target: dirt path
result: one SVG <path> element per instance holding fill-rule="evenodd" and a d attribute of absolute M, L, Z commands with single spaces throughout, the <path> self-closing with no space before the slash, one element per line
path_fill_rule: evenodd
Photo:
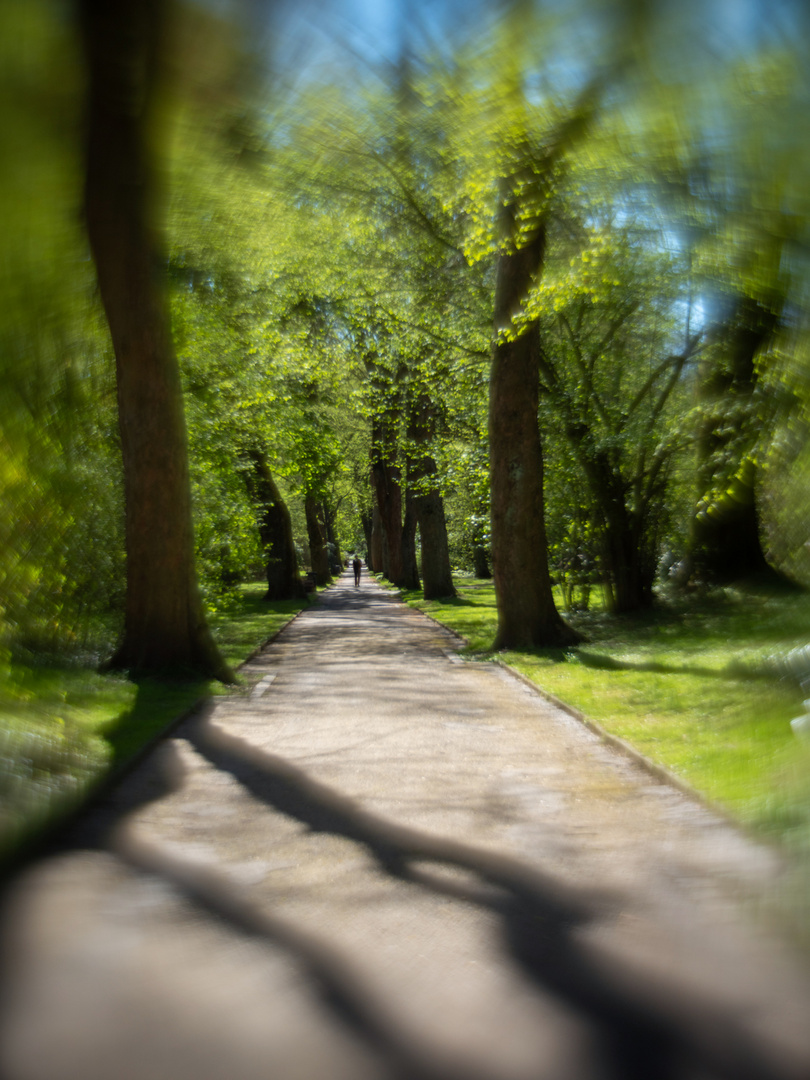
<path fill-rule="evenodd" d="M 656 780 L 496 666 L 455 663 L 451 636 L 368 581 L 355 591 L 349 573 L 247 668 L 254 689 L 215 700 L 181 726 L 75 830 L 65 851 L 33 866 L 17 881 L 3 908 L 0 980 L 0 1073 L 4 1080 L 399 1080 L 571 1080 L 810 1076 L 810 970 L 769 924 L 763 907 L 780 880 L 778 860 L 695 802 Z"/>

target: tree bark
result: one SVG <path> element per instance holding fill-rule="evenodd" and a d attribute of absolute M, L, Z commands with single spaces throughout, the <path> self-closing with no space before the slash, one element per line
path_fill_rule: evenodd
<path fill-rule="evenodd" d="M 386 426 L 375 420 L 372 427 L 371 470 L 372 486 L 380 517 L 381 535 L 381 567 L 383 575 L 394 584 L 400 586 L 404 585 L 404 568 L 402 546 L 402 509 L 401 472 L 396 460 L 396 449 L 390 438 L 386 438 Z"/>
<path fill-rule="evenodd" d="M 603 452 L 592 453 L 584 449 L 588 432 L 586 426 L 570 424 L 566 430 L 575 448 L 590 488 L 599 515 L 602 535 L 602 560 L 604 569 L 610 580 L 608 609 L 617 614 L 650 608 L 654 598 L 653 588 L 656 570 L 655 549 L 655 521 L 650 508 L 651 491 L 636 492 L 636 509 L 628 507 L 625 483 L 620 473 Z"/>
<path fill-rule="evenodd" d="M 269 601 L 306 598 L 306 593 L 298 568 L 289 511 L 282 498 L 262 451 L 253 447 L 247 452 L 253 469 L 248 476 L 248 487 L 257 507 L 259 534 L 266 562 L 266 572 L 268 588 L 264 598 Z"/>
<path fill-rule="evenodd" d="M 343 568 L 341 554 L 334 527 L 334 512 L 328 503 L 325 500 L 322 504 L 323 523 L 326 539 L 332 550 L 328 554 L 331 573 L 339 575 Z"/>
<path fill-rule="evenodd" d="M 538 420 L 540 342 L 538 324 L 533 323 L 514 339 L 499 338 L 498 331 L 509 328 L 543 263 L 545 246 L 545 224 L 539 221 L 530 240 L 522 246 L 499 254 L 495 301 L 495 330 L 490 377 L 489 424 L 493 572 L 498 610 L 498 627 L 493 649 L 500 650 L 559 646 L 576 642 L 580 638 L 561 618 L 554 603 L 549 573 L 543 497 L 543 456 Z M 505 209 L 507 235 L 514 244 L 517 236 L 514 202 Z"/>
<path fill-rule="evenodd" d="M 433 487 L 419 498 L 419 521 L 422 555 L 423 596 L 425 600 L 453 597 L 457 594 L 452 578 L 446 522 L 443 499 L 437 487 Z"/>
<path fill-rule="evenodd" d="M 473 549 L 474 577 L 481 579 L 492 579 L 492 574 L 487 551 L 482 545 L 475 545 Z"/>
<path fill-rule="evenodd" d="M 330 584 L 332 579 L 329 565 L 327 547 L 320 519 L 320 504 L 314 495 L 308 494 L 305 497 L 305 513 L 310 553 L 311 566 L 316 585 L 325 586 Z"/>
<path fill-rule="evenodd" d="M 375 497 L 371 517 L 371 537 L 369 551 L 369 569 L 376 573 L 381 573 L 383 568 L 383 540 L 381 516 Z"/>
<path fill-rule="evenodd" d="M 80 25 L 88 72 L 85 177 L 85 217 L 100 290 L 115 353 L 119 418 L 124 473 L 127 586 L 123 640 L 108 665 L 142 675 L 191 673 L 234 681 L 208 630 L 196 579 L 185 425 L 179 369 L 173 347 L 161 270 L 159 234 L 150 200 L 155 188 L 148 151 L 150 107 L 157 81 L 163 8 L 161 0 L 79 0 Z"/>
<path fill-rule="evenodd" d="M 611 610 L 616 614 L 646 609 L 652 605 L 655 574 L 655 564 L 645 542 L 642 522 L 632 519 L 624 506 L 614 506 L 607 513 L 605 535 L 605 564 L 612 581 L 612 595 Z"/>
<path fill-rule="evenodd" d="M 423 596 L 426 600 L 456 596 L 456 591 L 453 584 L 443 500 L 436 481 L 438 468 L 428 449 L 430 440 L 434 437 L 436 424 L 435 408 L 427 394 L 421 394 L 411 407 L 409 429 L 408 487 L 413 499 L 418 519 L 421 543 Z"/>
<path fill-rule="evenodd" d="M 405 515 L 402 527 L 402 554 L 403 564 L 402 579 L 398 584 L 403 588 L 410 590 L 417 590 L 420 586 L 419 572 L 416 553 L 416 533 L 418 522 L 417 501 L 412 489 L 408 486 L 406 493 Z"/>

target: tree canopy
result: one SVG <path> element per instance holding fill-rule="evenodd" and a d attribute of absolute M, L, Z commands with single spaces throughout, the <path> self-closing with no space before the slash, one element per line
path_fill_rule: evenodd
<path fill-rule="evenodd" d="M 11 0 L 4 7 L 2 117 L 4 239 L 0 313 L 1 417 L 0 613 L 3 649 L 94 639 L 99 625 L 125 633 L 117 657 L 127 668 L 159 668 L 159 661 L 129 648 L 135 596 L 168 593 L 153 546 L 134 556 L 132 521 L 155 500 L 133 480 L 132 463 L 157 444 L 146 422 L 127 410 L 140 391 L 120 381 L 131 334 L 166 335 L 161 355 L 177 367 L 178 434 L 160 471 L 188 489 L 188 583 L 193 625 L 246 578 L 267 575 L 268 589 L 297 590 L 305 570 L 324 583 L 355 550 L 397 585 L 437 596 L 452 592 L 451 570 L 494 574 L 502 621 L 496 646 L 561 644 L 574 638 L 560 613 L 600 585 L 617 612 L 649 606 L 662 579 L 695 585 L 767 571 L 810 582 L 806 537 L 808 240 L 806 14 L 798 3 L 747 4 L 745 20 L 720 3 L 469 4 L 462 20 L 452 4 L 392 4 L 390 24 L 369 41 L 339 4 L 327 7 L 319 37 L 280 9 L 253 3 L 226 16 L 203 4 L 166 5 L 149 116 L 130 149 L 143 167 L 143 247 L 107 243 L 116 153 L 107 139 L 91 161 L 89 234 L 82 223 L 89 76 L 113 78 L 123 70 L 107 39 L 89 37 L 100 6 L 87 0 L 82 22 L 55 0 Z M 160 644 L 167 667 L 214 656 L 198 641 L 184 656 Z M 160 481 L 154 490 L 174 508 L 183 501 Z"/>

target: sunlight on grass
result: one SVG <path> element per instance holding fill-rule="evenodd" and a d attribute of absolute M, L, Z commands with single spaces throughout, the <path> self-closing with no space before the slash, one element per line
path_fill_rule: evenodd
<path fill-rule="evenodd" d="M 677 775 L 759 834 L 796 848 L 810 849 L 810 748 L 794 736 L 789 720 L 801 712 L 803 692 L 779 664 L 789 651 L 806 645 L 810 636 L 810 598 L 806 595 L 766 596 L 727 590 L 706 598 L 691 597 L 634 618 L 611 618 L 602 611 L 566 615 L 587 637 L 585 645 L 565 652 L 507 653 L 501 658 L 526 676 Z M 406 601 L 426 612 L 468 639 L 467 654 L 488 656 L 498 623 L 493 583 L 460 577 L 457 600 L 424 603 L 417 594 L 406 594 Z"/>

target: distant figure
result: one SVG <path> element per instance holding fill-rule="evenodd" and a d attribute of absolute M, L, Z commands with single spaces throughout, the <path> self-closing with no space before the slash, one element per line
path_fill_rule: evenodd
<path fill-rule="evenodd" d="M 352 563 L 354 574 L 355 587 L 359 587 L 360 583 L 361 568 L 362 564 L 360 558 L 356 555 L 355 555 Z"/>

